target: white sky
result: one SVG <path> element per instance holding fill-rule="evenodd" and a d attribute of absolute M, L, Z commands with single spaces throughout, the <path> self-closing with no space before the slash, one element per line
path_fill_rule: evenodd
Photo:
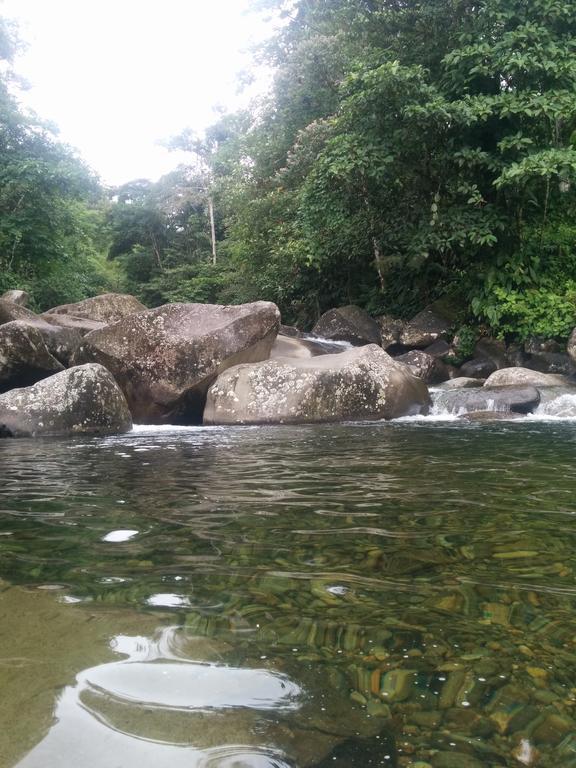
<path fill-rule="evenodd" d="M 106 183 L 116 185 L 140 176 L 156 179 L 183 159 L 155 144 L 189 127 L 200 132 L 217 119 L 213 107 L 220 105 L 233 109 L 248 98 L 237 93 L 236 74 L 250 67 L 250 44 L 264 37 L 268 29 L 255 14 L 247 14 L 248 0 L 2 0 L 0 12 L 20 23 L 20 35 L 28 44 L 28 49 L 16 62 L 16 71 L 27 79 L 32 87 L 22 99 L 41 116 L 58 124 L 61 138 L 74 146 Z"/>

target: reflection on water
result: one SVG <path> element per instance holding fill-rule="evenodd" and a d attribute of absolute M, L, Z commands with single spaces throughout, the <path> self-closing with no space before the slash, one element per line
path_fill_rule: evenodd
<path fill-rule="evenodd" d="M 117 656 L 95 666 L 80 644 L 75 678 L 53 692 L 55 723 L 17 763 L 21 768 L 174 765 L 247 768 L 396 765 L 440 768 L 490 766 L 576 766 L 575 465 L 576 430 L 572 424 L 526 421 L 483 425 L 408 423 L 290 428 L 144 430 L 114 438 L 66 441 L 17 441 L 0 443 L 0 577 L 43 591 L 64 610 L 99 616 L 139 610 L 148 627 L 135 634 L 112 633 L 107 653 Z M 0 639 L 18 628 L 27 616 L 4 613 Z M 52 652 L 37 635 L 38 655 L 50 661 Z"/>

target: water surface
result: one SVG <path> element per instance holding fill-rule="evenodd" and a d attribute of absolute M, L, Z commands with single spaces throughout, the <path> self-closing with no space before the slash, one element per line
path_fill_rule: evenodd
<path fill-rule="evenodd" d="M 0 683 L 5 699 L 0 710 L 0 766 L 4 768 L 127 768 L 165 765 L 210 768 L 249 768 L 402 766 L 472 768 L 479 766 L 576 766 L 576 625 L 575 602 L 576 424 L 530 420 L 479 425 L 410 420 L 383 424 L 304 427 L 151 429 L 113 438 L 0 441 Z"/>

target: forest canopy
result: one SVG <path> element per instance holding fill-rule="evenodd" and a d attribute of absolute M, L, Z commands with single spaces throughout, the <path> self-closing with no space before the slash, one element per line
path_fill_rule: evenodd
<path fill-rule="evenodd" d="M 576 227 L 574 182 L 576 171 L 576 22 L 573 3 L 556 0 L 428 0 L 424 2 L 385 0 L 259 0 L 254 12 L 273 14 L 284 22 L 256 55 L 275 70 L 271 90 L 242 112 L 226 114 L 201 137 L 186 129 L 170 144 L 189 153 L 190 163 L 155 183 L 138 179 L 114 190 L 104 190 L 71 151 L 57 141 L 49 127 L 23 113 L 12 93 L 9 68 L 1 86 L 0 167 L 0 287 L 32 287 L 40 307 L 112 288 L 128 289 L 150 305 L 179 300 L 235 303 L 257 299 L 275 300 L 287 321 L 306 327 L 331 306 L 355 303 L 374 313 L 407 316 L 440 299 L 459 323 L 482 323 L 500 336 L 523 338 L 535 335 L 565 339 L 576 319 Z M 11 31 L 4 24 L 0 52 L 7 63 L 14 54 Z"/>

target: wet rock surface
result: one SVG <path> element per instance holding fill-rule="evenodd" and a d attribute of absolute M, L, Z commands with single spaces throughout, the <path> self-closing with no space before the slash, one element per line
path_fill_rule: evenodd
<path fill-rule="evenodd" d="M 529 369 L 520 367 L 510 367 L 495 372 L 488 377 L 484 385 L 485 387 L 504 386 L 517 386 L 530 385 L 538 387 L 546 387 L 562 385 L 566 385 L 568 381 L 565 377 L 556 375 L 543 373 Z"/>
<path fill-rule="evenodd" d="M 53 436 L 91 434 L 111 434 L 129 431 L 132 427 L 132 421 L 125 398 L 110 373 L 100 365 L 90 364 L 69 369 L 44 379 L 33 386 L 11 390 L 0 396 L 0 421 L 5 437 L 33 437 L 47 435 Z"/>
<path fill-rule="evenodd" d="M 434 398 L 434 407 L 455 414 L 482 411 L 489 411 L 512 412 L 525 414 L 534 411 L 539 405 L 541 398 L 539 391 L 534 386 L 514 386 L 490 387 L 485 384 L 483 387 L 470 389 L 444 390 L 437 392 Z"/>
<path fill-rule="evenodd" d="M 312 423 L 351 420 L 388 419 L 403 415 L 425 412 L 429 401 L 428 390 L 424 383 L 412 375 L 408 367 L 396 361 L 374 344 L 358 349 L 351 349 L 336 355 L 326 355 L 306 360 L 302 359 L 281 358 L 254 365 L 237 366 L 223 373 L 209 390 L 204 417 L 204 424 L 229 424 Z"/>
<path fill-rule="evenodd" d="M 5 392 L 15 387 L 28 386 L 46 377 L 63 370 L 62 364 L 50 353 L 38 328 L 25 322 L 13 321 L 0 325 L 0 392 Z"/>
<path fill-rule="evenodd" d="M 327 339 L 339 341 L 346 341 L 356 346 L 371 344 L 381 344 L 381 334 L 379 324 L 362 309 L 353 305 L 343 307 L 329 310 L 319 320 L 314 327 L 312 333 L 317 336 Z"/>
<path fill-rule="evenodd" d="M 267 359 L 277 334 L 279 323 L 279 311 L 275 305 L 267 302 L 258 302 L 251 304 L 232 306 L 193 304 L 171 304 L 130 316 L 119 322 L 85 336 L 74 358 L 74 363 L 99 362 L 111 371 L 126 397 L 135 422 L 154 424 L 192 424 L 201 422 L 207 390 L 219 373 L 239 363 L 256 362 Z"/>

